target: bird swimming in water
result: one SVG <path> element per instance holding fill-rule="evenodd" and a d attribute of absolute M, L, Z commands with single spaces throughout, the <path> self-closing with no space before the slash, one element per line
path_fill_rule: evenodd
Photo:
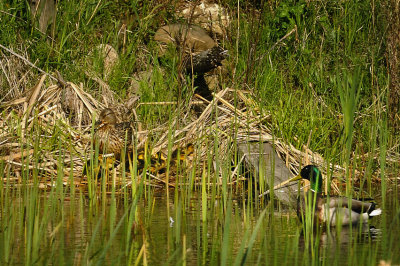
<path fill-rule="evenodd" d="M 381 209 L 375 209 L 377 205 L 373 202 L 362 201 L 345 197 L 331 196 L 326 197 L 322 195 L 323 179 L 320 171 L 315 165 L 306 165 L 301 171 L 299 175 L 290 179 L 289 182 L 305 179 L 310 181 L 310 189 L 303 198 L 298 198 L 297 207 L 297 214 L 301 221 L 305 221 L 307 214 L 312 214 L 313 223 L 330 226 L 347 225 L 367 222 L 370 217 L 381 215 Z"/>

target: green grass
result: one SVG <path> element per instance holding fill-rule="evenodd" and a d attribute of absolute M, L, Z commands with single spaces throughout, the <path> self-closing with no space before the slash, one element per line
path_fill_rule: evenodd
<path fill-rule="evenodd" d="M 218 135 L 206 136 L 203 141 L 210 151 L 205 162 L 197 162 L 202 170 L 201 185 L 194 186 L 195 173 L 181 172 L 177 177 L 178 189 L 165 188 L 162 192 L 146 185 L 147 178 L 137 179 L 135 161 L 132 169 L 123 171 L 123 178 L 132 182 L 132 187 L 115 187 L 104 178 L 98 180 L 93 176 L 88 179 L 87 191 L 75 187 L 72 174 L 65 185 L 63 169 L 73 167 L 73 162 L 64 162 L 67 151 L 72 152 L 73 143 L 61 122 L 49 127 L 34 122 L 33 130 L 23 139 L 21 121 L 17 113 L 13 114 L 14 142 L 33 150 L 33 155 L 23 158 L 18 180 L 14 171 L 5 161 L 0 161 L 0 174 L 5 182 L 0 182 L 0 264 L 55 264 L 59 265 L 148 264 L 223 264 L 313 265 L 328 264 L 375 265 L 382 259 L 399 264 L 399 218 L 398 181 L 394 184 L 387 177 L 398 173 L 398 166 L 387 160 L 389 151 L 398 152 L 398 134 L 388 126 L 388 75 L 385 59 L 385 12 L 373 1 L 280 1 L 264 3 L 257 12 L 245 2 L 223 1 L 232 18 L 231 25 L 221 42 L 229 51 L 227 73 L 219 78 L 223 87 L 252 91 L 260 112 L 271 116 L 265 122 L 272 130 L 275 138 L 284 140 L 302 151 L 305 146 L 323 155 L 327 162 L 346 166 L 346 173 L 341 181 L 347 185 L 342 192 L 351 195 L 374 196 L 385 209 L 383 216 L 372 221 L 379 230 L 377 238 L 368 238 L 354 227 L 349 232 L 333 229 L 328 233 L 317 230 L 303 234 L 292 212 L 276 211 L 274 201 L 261 203 L 254 199 L 260 188 L 254 184 L 259 177 L 250 180 L 245 193 L 235 194 L 242 184 L 230 185 L 232 169 L 230 158 L 237 156 L 233 148 L 226 157 L 220 151 Z M 105 81 L 122 102 L 133 93 L 130 88 L 133 73 L 150 70 L 150 81 L 141 81 L 138 93 L 142 102 L 179 100 L 183 104 L 193 95 L 189 77 L 182 83 L 177 72 L 179 60 L 173 51 L 161 59 L 153 35 L 159 26 L 180 20 L 173 15 L 178 2 L 174 1 L 164 6 L 161 1 L 59 1 L 55 35 L 50 38 L 39 33 L 30 21 L 27 2 L 20 1 L 0 2 L 0 43 L 20 54 L 27 54 L 28 59 L 42 69 L 52 73 L 57 69 L 66 80 L 80 84 L 97 98 L 101 96 L 100 85 L 84 72 L 89 69 Z M 169 123 L 168 150 L 170 162 L 175 126 L 171 122 L 186 111 L 184 104 L 177 107 L 173 105 L 144 105 L 136 109 L 146 128 L 150 129 Z M 20 62 L 12 72 L 0 72 L 0 94 L 5 95 L 10 90 L 14 91 L 4 101 L 33 86 L 38 81 L 39 73 Z M 106 78 L 102 59 L 92 48 L 105 43 L 112 45 L 119 53 L 119 61 Z M 48 153 L 57 154 L 57 172 L 46 178 L 54 184 L 45 191 L 38 188 L 44 178 L 39 168 L 44 167 Z M 20 87 L 11 87 L 8 78 L 20 79 L 29 68 L 31 72 Z M 126 43 L 119 31 L 123 23 L 127 26 Z M 362 173 L 359 182 L 352 182 L 355 171 Z M 9 58 L 9 54 L 2 49 L 0 59 Z M 154 132 L 153 141 L 166 132 Z M 374 189 L 378 177 L 381 181 L 379 189 Z M 0 146 L 0 157 L 6 151 Z M 214 173 L 214 165 L 222 171 Z"/>

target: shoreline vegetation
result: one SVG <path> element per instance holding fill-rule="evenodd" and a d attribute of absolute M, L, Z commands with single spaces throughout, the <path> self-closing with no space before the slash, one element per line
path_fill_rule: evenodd
<path fill-rule="evenodd" d="M 62 184 L 67 185 L 72 177 L 74 185 L 78 188 L 88 182 L 83 175 L 84 167 L 91 155 L 96 153 L 96 148 L 93 142 L 93 126 L 91 121 L 95 121 L 104 105 L 78 86 L 68 82 L 64 86 L 55 84 L 45 88 L 43 84 L 47 75 L 43 75 L 40 80 L 27 95 L 4 104 L 3 137 L 18 142 L 6 141 L 2 142 L 4 149 L 8 148 L 9 153 L 1 157 L 5 165 L 4 171 L 13 173 L 11 180 L 16 181 L 15 185 L 21 184 L 21 170 L 25 167 L 26 181 L 32 180 L 32 174 L 36 171 L 40 172 L 40 187 L 44 189 L 49 188 L 55 185 L 57 173 L 61 170 L 64 175 Z M 134 153 L 138 156 L 138 150 L 142 150 L 150 141 L 151 134 L 159 131 L 163 134 L 148 153 L 154 155 L 160 152 L 167 158 L 169 148 L 171 154 L 181 149 L 183 154 L 186 143 L 194 144 L 196 152 L 195 158 L 190 158 L 190 169 L 186 169 L 195 177 L 192 184 L 201 186 L 201 166 L 197 171 L 192 169 L 196 164 L 202 166 L 209 158 L 209 147 L 201 144 L 201 140 L 214 139 L 219 139 L 218 153 L 220 161 L 229 161 L 234 149 L 234 143 L 259 142 L 267 142 L 273 144 L 278 155 L 296 173 L 302 159 L 308 157 L 308 161 L 316 165 L 323 166 L 327 164 L 320 154 L 316 153 L 305 147 L 306 152 L 299 150 L 293 146 L 273 137 L 267 123 L 269 118 L 270 114 L 260 114 L 257 110 L 259 105 L 253 100 L 254 96 L 249 92 L 226 88 L 218 93 L 213 94 L 214 100 L 210 102 L 206 100 L 197 100 L 197 105 L 201 105 L 205 108 L 196 119 L 186 124 L 177 117 L 170 122 L 153 129 L 143 130 L 136 132 L 136 144 Z M 121 164 L 116 170 L 117 180 L 107 180 L 117 182 L 121 186 L 127 186 L 125 182 L 134 180 L 139 184 L 143 175 L 133 173 L 123 181 L 121 177 L 121 171 L 130 171 Z M 64 105 L 68 104 L 64 100 L 63 92 L 69 93 L 76 105 L 77 109 L 71 111 L 78 116 L 70 119 L 66 114 Z M 149 185 L 166 186 L 165 173 L 158 177 L 151 175 L 146 178 Z M 232 185 L 240 181 L 245 181 L 245 177 L 238 175 L 232 175 L 228 182 Z M 143 105 L 176 105 L 177 102 L 152 102 Z M 332 167 L 336 176 L 345 172 L 342 167 L 336 165 Z M 23 117 L 18 117 L 18 109 L 22 109 Z M 170 127 L 179 123 L 180 128 L 174 129 Z M 175 187 L 177 183 L 169 181 L 169 185 Z M 236 98 L 236 107 L 230 103 Z M 178 185 L 189 185 L 188 181 L 180 180 L 187 184 Z M 127 109 L 123 104 L 119 109 Z M 95 179 L 96 175 L 89 178 Z M 188 175 L 184 171 L 183 176 Z M 117 106 L 112 106 L 118 110 Z"/>
<path fill-rule="evenodd" d="M 304 165 L 317 165 L 325 179 L 324 193 L 359 198 L 376 198 L 382 207 L 388 204 L 398 213 L 399 163 L 400 159 L 397 103 L 398 65 L 400 40 L 388 35 L 400 29 L 399 14 L 393 11 L 394 0 L 379 6 L 373 1 L 193 1 L 74 1 L 30 1 L 0 2 L 0 199 L 0 262 L 32 264 L 61 263 L 81 265 L 94 263 L 155 264 L 148 228 L 157 215 L 153 212 L 160 194 L 166 207 L 163 219 L 170 223 L 169 239 L 176 244 L 167 243 L 170 263 L 186 265 L 189 257 L 201 264 L 215 263 L 222 264 L 268 261 L 278 255 L 259 255 L 273 246 L 273 222 L 267 220 L 285 209 L 273 197 L 260 200 L 258 196 L 269 190 L 261 162 L 258 176 L 253 173 L 244 158 L 238 155 L 238 144 L 270 142 L 277 155 L 295 176 Z M 97 120 L 103 108 L 112 108 L 119 122 L 130 122 L 134 129 L 129 156 L 116 163 L 110 154 L 99 158 L 99 148 L 93 140 Z M 81 217 L 81 221 L 70 221 L 76 228 L 84 244 L 60 255 L 54 254 L 58 248 L 65 248 L 62 235 L 66 227 L 65 201 L 70 215 Z M 392 237 L 383 233 L 388 238 L 368 251 L 371 259 L 368 264 L 375 265 L 381 260 L 399 263 L 400 257 L 389 253 L 396 248 L 397 231 Z M 319 239 L 304 235 L 304 253 L 296 249 L 295 256 L 303 259 L 299 264 L 318 263 Z M 190 255 L 189 223 L 193 219 L 196 230 L 197 256 Z M 286 245 L 285 254 L 299 242 L 301 231 L 297 231 Z M 231 230 L 240 230 L 240 247 L 235 246 Z M 117 238 L 121 252 L 114 259 L 110 253 Z M 207 243 L 207 230 L 215 227 L 216 238 Z M 186 217 L 185 209 L 197 209 L 196 219 Z M 383 207 L 384 213 L 377 221 L 388 223 Z M 167 29 L 177 31 L 157 38 Z M 236 228 L 238 220 L 243 220 L 243 230 Z M 80 235 L 90 231 L 91 239 Z M 367 263 L 365 257 L 355 264 Z M 346 262 L 354 262 L 349 255 Z"/>
<path fill-rule="evenodd" d="M 267 10 L 249 6 L 238 12 L 215 4 L 192 6 L 192 20 L 207 22 L 207 18 L 197 9 L 202 8 L 216 9 L 220 17 L 210 34 L 231 53 L 222 67 L 217 68 L 206 81 L 213 86 L 213 97 L 211 102 L 196 94 L 193 80 L 186 80 L 179 71 L 179 44 L 175 33 L 168 33 L 157 39 L 167 39 L 170 34 L 173 45 L 163 48 L 158 60 L 144 64 L 141 70 L 134 71 L 130 86 L 125 80 L 124 66 L 141 59 L 144 47 L 140 39 L 135 42 L 138 52 L 126 52 L 126 39 L 120 54 L 110 45 L 100 45 L 85 56 L 72 59 L 85 65 L 75 67 L 84 69 L 84 83 L 77 84 L 65 81 L 62 75 L 71 76 L 71 72 L 60 74 L 58 70 L 68 66 L 53 68 L 50 74 L 39 67 L 51 67 L 59 48 L 40 33 L 36 34 L 35 24 L 28 20 L 22 20 L 32 14 L 33 22 L 41 13 L 29 11 L 28 6 L 18 6 L 17 14 L 25 15 L 8 27 L 23 26 L 32 40 L 50 50 L 44 62 L 37 58 L 34 64 L 29 58 L 28 50 L 20 54 L 3 45 L 3 72 L 2 79 L 4 96 L 2 100 L 2 158 L 11 169 L 20 176 L 21 162 L 34 153 L 41 155 L 27 165 L 30 170 L 36 167 L 50 176 L 55 174 L 59 165 L 57 157 L 62 155 L 64 174 L 78 180 L 89 153 L 91 127 L 102 108 L 109 107 L 118 109 L 121 119 L 134 121 L 139 127 L 135 150 L 143 149 L 144 144 L 151 146 L 150 154 L 161 152 L 165 158 L 179 147 L 194 143 L 197 153 L 194 168 L 200 168 L 193 174 L 199 181 L 201 177 L 201 165 L 208 160 L 213 160 L 221 154 L 226 155 L 218 159 L 227 162 L 235 158 L 236 143 L 254 141 L 269 142 L 275 146 L 277 153 L 295 175 L 301 166 L 312 163 L 325 170 L 324 174 L 348 184 L 378 182 L 381 178 L 379 165 L 392 164 L 398 161 L 397 140 L 389 127 L 385 98 L 389 94 L 387 79 L 378 77 L 386 71 L 379 61 L 372 65 L 374 52 L 361 62 L 365 48 L 357 46 L 356 37 L 361 39 L 370 31 L 377 32 L 376 24 L 364 34 L 358 33 L 350 40 L 346 39 L 354 29 L 346 28 L 343 33 L 334 29 L 342 26 L 336 19 L 345 14 L 339 12 L 320 19 L 322 39 L 326 33 L 326 20 L 332 20 L 332 34 L 338 34 L 337 40 L 320 40 L 321 45 L 336 47 L 337 53 L 349 49 L 355 53 L 335 60 L 323 54 L 310 54 L 316 61 L 314 72 L 319 75 L 317 83 L 309 80 L 310 75 L 299 80 L 301 73 L 290 73 L 291 64 L 304 64 L 303 54 L 310 51 L 304 45 L 315 41 L 308 36 L 300 45 L 300 21 L 304 31 L 312 35 L 318 33 L 307 28 L 308 13 L 323 12 L 317 4 L 301 2 L 293 6 L 283 4 L 276 7 L 274 20 L 265 19 L 260 15 Z M 246 41 L 253 45 L 266 41 L 264 36 L 250 36 L 251 31 L 279 34 L 285 27 L 289 30 L 265 51 L 257 51 L 257 57 L 245 49 L 248 45 L 237 47 L 239 41 Z M 44 31 L 43 20 L 49 25 L 46 29 L 50 34 L 50 25 L 67 30 L 64 19 L 52 23 L 54 6 L 39 6 L 42 10 L 41 23 L 41 30 Z M 145 35 L 149 44 L 147 53 L 157 52 L 157 41 L 151 41 L 151 30 Z M 277 58 L 274 67 L 270 58 L 281 54 L 290 58 L 280 71 L 278 66 L 282 64 Z M 183 36 L 188 43 L 202 37 L 200 29 Z M 349 18 L 349 22 L 365 27 L 373 19 Z M 255 27 L 255 18 L 263 25 L 278 25 L 282 28 L 266 30 Z M 254 13 L 254 18 L 242 25 L 234 18 L 241 15 L 245 18 Z M 177 8 L 177 17 L 187 15 L 190 6 Z M 120 2 L 112 8 L 144 9 Z M 343 3 L 344 7 L 363 10 L 367 6 Z M 56 152 L 57 140 L 71 148 Z M 324 60 L 329 60 L 338 67 L 321 68 Z M 378 73 L 363 74 L 362 69 L 369 66 Z M 45 72 L 50 79 L 40 78 L 31 72 Z M 123 18 L 115 28 L 131 26 Z M 341 69 L 342 59 L 355 62 Z M 245 78 L 241 84 L 236 76 L 238 69 Z M 120 37 L 108 34 L 108 38 L 114 38 L 120 49 Z M 4 10 L 5 20 L 17 17 Z M 253 71 L 255 81 L 248 83 L 249 71 Z M 237 175 L 226 182 L 234 183 L 242 177 Z M 332 181 L 334 193 L 340 193 L 336 183 Z M 242 34 L 243 37 L 229 43 L 229 39 Z M 377 51 L 383 53 L 383 46 L 375 44 Z M 58 3 L 57 10 L 70 7 Z M 164 176 L 154 183 L 166 183 Z M 169 91 L 162 98 L 160 93 L 163 89 Z M 123 88 L 113 89 L 120 81 Z M 216 139 L 221 147 L 212 147 Z M 99 30 L 95 23 L 92 34 Z M 239 31 L 234 34 L 234 26 L 239 26 Z M 375 89 L 371 85 L 376 87 L 376 94 L 367 95 Z M 287 49 L 291 49 L 294 57 L 290 57 Z M 15 37 L 21 38 L 23 33 L 17 33 Z M 214 165 L 212 171 L 220 175 Z M 195 48 L 199 50 L 199 45 L 191 44 Z M 214 150 L 209 158 L 210 147 Z M 64 132 L 57 136 L 53 132 Z M 39 146 L 36 151 L 33 142 Z M 284 11 L 290 12 L 282 17 Z"/>

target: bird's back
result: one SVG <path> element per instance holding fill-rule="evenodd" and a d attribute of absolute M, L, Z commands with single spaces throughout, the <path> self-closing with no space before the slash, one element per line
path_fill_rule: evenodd
<path fill-rule="evenodd" d="M 96 145 L 98 145 L 100 153 L 114 153 L 116 159 L 120 159 L 121 152 L 125 148 L 129 150 L 132 142 L 131 142 L 133 134 L 132 135 L 133 130 L 129 122 L 122 122 L 124 123 L 119 123 L 115 125 L 105 125 L 96 130 L 95 135 L 95 141 Z"/>
<path fill-rule="evenodd" d="M 306 194 L 306 198 L 300 196 L 298 199 L 297 215 L 303 223 L 306 215 L 312 215 L 314 223 L 325 224 L 330 226 L 347 225 L 366 222 L 370 217 L 380 215 L 382 210 L 378 209 L 375 209 L 375 203 L 371 202 L 365 202 L 345 197 L 338 197 L 334 196 L 324 197 L 320 194 L 310 192 Z"/>

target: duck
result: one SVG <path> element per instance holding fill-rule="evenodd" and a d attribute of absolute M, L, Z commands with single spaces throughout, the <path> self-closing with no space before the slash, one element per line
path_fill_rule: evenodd
<path fill-rule="evenodd" d="M 121 160 L 121 156 L 124 149 L 126 149 L 126 155 L 131 148 L 133 132 L 133 129 L 130 122 L 124 122 L 118 123 L 116 113 L 110 108 L 106 108 L 101 111 L 98 119 L 95 124 L 95 129 L 93 137 L 93 141 L 99 149 L 99 154 L 106 154 L 113 153 L 116 160 Z"/>
<path fill-rule="evenodd" d="M 381 209 L 376 207 L 376 202 L 364 201 L 338 196 L 323 196 L 323 180 L 321 171 L 314 165 L 308 165 L 303 167 L 299 175 L 289 179 L 289 182 L 294 182 L 303 179 L 310 180 L 310 189 L 306 192 L 304 197 L 298 197 L 297 204 L 297 215 L 304 224 L 306 213 L 314 213 L 311 217 L 312 223 L 321 225 L 332 226 L 344 226 L 354 224 L 360 224 L 368 222 L 369 219 L 382 213 Z"/>
<path fill-rule="evenodd" d="M 187 73 L 191 74 L 192 73 L 199 75 L 203 75 L 218 67 L 218 66 L 222 66 L 222 61 L 228 56 L 228 51 L 223 49 L 219 46 L 215 46 L 211 48 L 194 55 L 187 55 L 184 59 L 184 67 Z"/>
<path fill-rule="evenodd" d="M 179 147 L 174 150 L 171 155 L 170 162 L 169 166 L 172 168 L 168 169 L 172 172 L 176 171 L 178 166 L 183 164 L 190 165 L 193 159 L 194 155 L 194 146 L 191 142 L 184 147 Z M 148 169 L 150 173 L 155 174 L 161 174 L 166 172 L 168 167 L 168 155 L 160 151 L 155 154 L 149 156 L 148 164 L 149 168 Z M 147 158 L 145 150 L 140 150 L 142 151 L 138 151 L 137 160 L 138 166 L 138 170 L 143 170 L 145 167 Z"/>
<path fill-rule="evenodd" d="M 125 159 L 125 166 L 127 170 L 134 158 L 136 160 L 138 173 L 142 172 L 146 168 L 146 164 L 148 160 L 147 170 L 153 174 L 165 173 L 167 166 L 167 157 L 161 151 L 153 155 L 144 149 L 142 148 L 136 151 L 132 148 L 133 128 L 130 122 L 124 122 L 118 123 L 116 113 L 110 108 L 106 108 L 101 111 L 98 119 L 95 123 L 93 142 L 96 148 L 98 147 L 100 164 L 93 163 L 90 158 L 85 165 L 82 174 L 87 175 L 91 173 L 99 179 L 102 173 L 101 169 L 110 169 L 110 166 L 116 166 L 120 163 L 122 159 Z M 173 152 L 171 156 L 171 166 L 175 166 L 187 160 L 191 160 L 194 152 L 194 148 L 193 144 L 189 144 L 179 154 L 178 149 Z"/>
<path fill-rule="evenodd" d="M 168 44 L 172 44 L 176 46 L 177 50 L 182 52 L 182 63 L 179 68 L 182 73 L 193 77 L 193 85 L 196 89 L 196 93 L 210 102 L 213 98 L 212 93 L 206 80 L 205 75 L 222 65 L 222 61 L 229 56 L 228 50 L 226 50 L 217 44 L 205 30 L 198 26 L 185 24 L 175 23 L 177 24 L 169 24 L 162 27 L 157 30 L 154 36 L 154 40 L 160 44 L 161 54 L 165 54 L 166 49 L 165 48 Z"/>

